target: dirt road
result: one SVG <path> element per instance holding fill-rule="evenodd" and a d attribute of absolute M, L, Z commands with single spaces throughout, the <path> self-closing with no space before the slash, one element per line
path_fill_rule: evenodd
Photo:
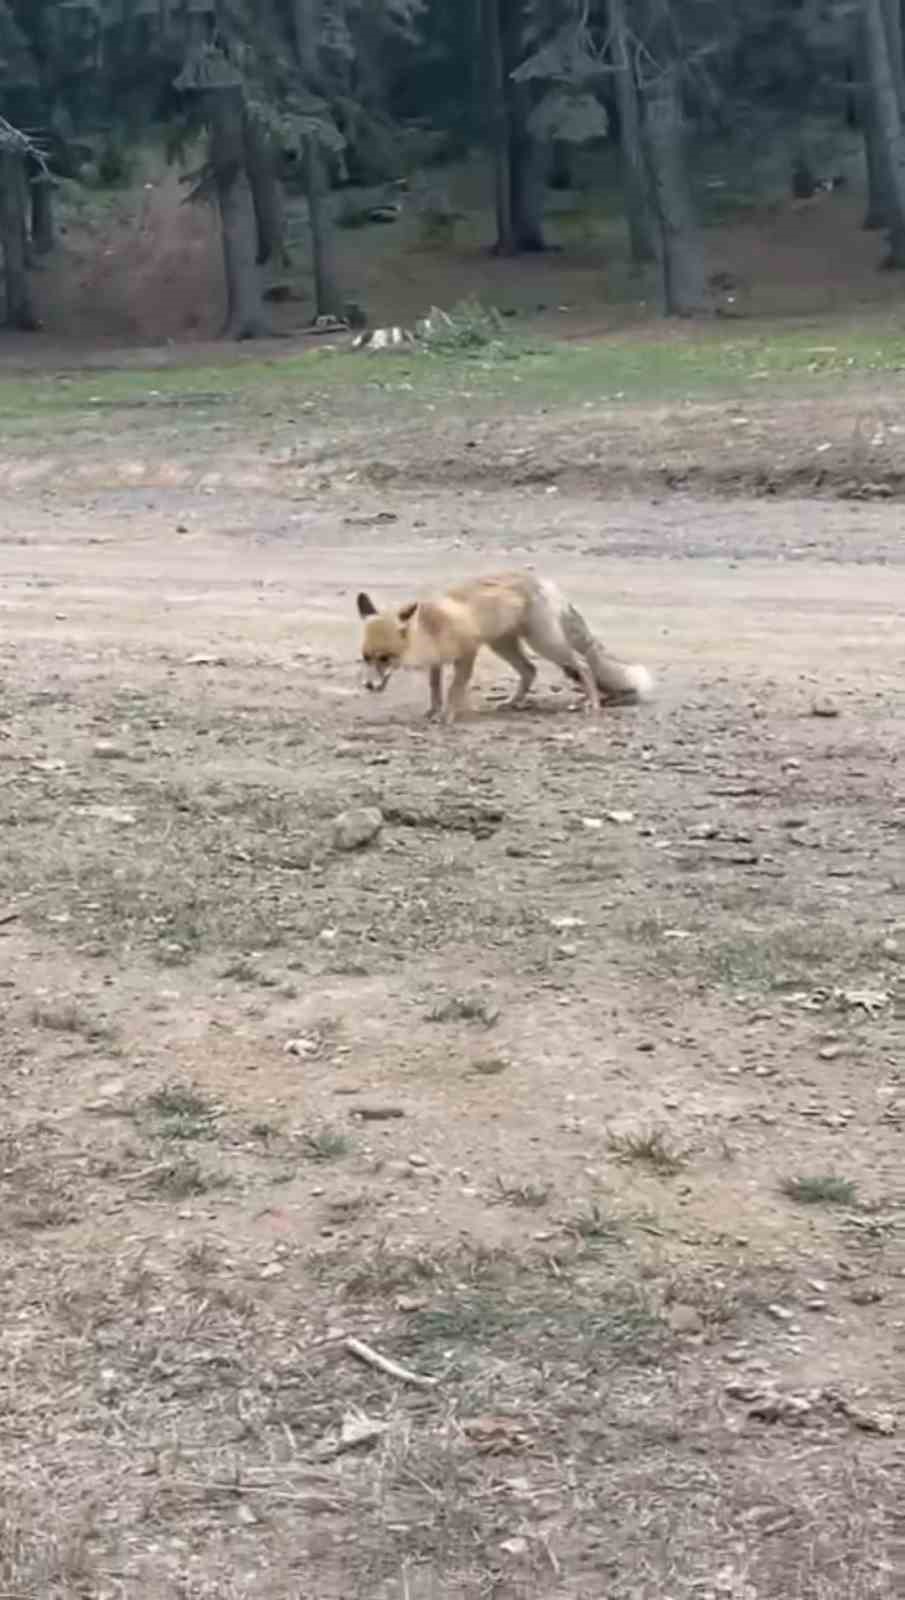
<path fill-rule="evenodd" d="M 13 494 L 0 509 L 0 809 L 5 847 L 0 908 L 4 1058 L 0 1168 L 4 1305 L 0 1386 L 0 1591 L 68 1597 L 496 1597 L 806 1600 L 892 1596 L 901 1537 L 905 1190 L 905 781 L 901 756 L 905 575 L 900 508 L 883 504 L 585 500 L 554 492 L 379 494 L 360 485 L 309 499 L 157 489 Z M 403 600 L 435 581 L 522 562 L 557 577 L 616 654 L 651 665 L 660 684 L 653 706 L 586 719 L 550 669 L 525 713 L 501 710 L 506 670 L 483 663 L 471 722 L 451 732 L 425 724 L 426 685 L 412 678 L 371 699 L 357 687 L 355 591 Z M 333 849 L 332 819 L 353 804 L 381 807 L 383 831 L 361 852 Z M 357 1364 L 342 1342 L 354 1333 L 439 1385 L 413 1388 Z"/>

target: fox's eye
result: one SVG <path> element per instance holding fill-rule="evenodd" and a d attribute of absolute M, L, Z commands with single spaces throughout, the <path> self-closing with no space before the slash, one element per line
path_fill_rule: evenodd
<path fill-rule="evenodd" d="M 382 667 L 390 664 L 391 658 L 388 654 L 378 655 L 376 659 L 376 664 Z"/>

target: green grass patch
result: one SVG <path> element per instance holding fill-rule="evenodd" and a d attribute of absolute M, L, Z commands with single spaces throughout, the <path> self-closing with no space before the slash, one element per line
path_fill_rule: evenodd
<path fill-rule="evenodd" d="M 154 1132 L 161 1137 L 178 1140 L 206 1139 L 214 1136 L 217 1108 L 203 1093 L 190 1084 L 171 1082 L 151 1092 L 144 1102 L 146 1110 L 154 1120 Z"/>
<path fill-rule="evenodd" d="M 302 1153 L 307 1160 L 317 1163 L 324 1163 L 340 1159 L 348 1154 L 351 1148 L 350 1139 L 341 1131 L 327 1126 L 314 1132 L 306 1133 L 301 1140 Z"/>
<path fill-rule="evenodd" d="M 271 408 L 277 422 L 307 413 L 325 421 L 336 415 L 351 421 L 387 412 L 418 417 L 425 402 L 453 410 L 466 398 L 474 408 L 509 401 L 524 410 L 556 402 L 571 407 L 586 400 L 657 400 L 729 393 L 764 382 L 811 384 L 822 378 L 897 372 L 905 368 L 905 333 L 888 317 L 877 316 L 841 323 L 826 318 L 795 326 L 768 324 L 727 328 L 725 323 L 672 331 L 668 324 L 648 324 L 643 331 L 606 337 L 587 344 L 560 343 L 538 348 L 533 318 L 512 319 L 498 340 L 442 349 L 371 355 L 321 347 L 263 360 L 239 359 L 203 367 L 13 375 L 0 379 L 0 420 L 39 423 L 53 415 L 77 416 L 81 423 L 109 430 L 111 412 L 135 415 L 136 430 L 146 428 L 148 416 L 181 429 L 222 420 L 231 413 Z"/>
<path fill-rule="evenodd" d="M 788 1198 L 801 1205 L 853 1206 L 857 1204 L 857 1190 L 854 1181 L 832 1174 L 816 1174 L 812 1175 L 797 1175 L 784 1178 L 780 1185 L 781 1192 Z"/>

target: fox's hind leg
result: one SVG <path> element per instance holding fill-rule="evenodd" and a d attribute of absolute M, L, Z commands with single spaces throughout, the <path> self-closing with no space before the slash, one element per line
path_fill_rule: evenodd
<path fill-rule="evenodd" d="M 507 704 L 514 708 L 523 704 L 535 680 L 537 669 L 522 649 L 517 636 L 509 636 L 495 641 L 490 647 L 499 657 L 512 667 L 519 677 L 520 682 Z"/>
<path fill-rule="evenodd" d="M 587 660 L 570 646 L 557 620 L 548 613 L 536 611 L 525 631 L 525 639 L 539 655 L 560 667 L 572 680 L 581 683 L 587 697 L 587 709 L 592 715 L 600 711 L 600 698 L 593 674 Z"/>

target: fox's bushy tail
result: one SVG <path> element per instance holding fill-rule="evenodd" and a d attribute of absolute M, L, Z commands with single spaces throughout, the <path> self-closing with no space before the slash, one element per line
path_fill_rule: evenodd
<path fill-rule="evenodd" d="M 567 602 L 559 618 L 568 644 L 587 661 L 602 701 L 611 703 L 634 704 L 649 700 L 654 692 L 654 681 L 648 669 L 638 664 L 623 664 L 607 653 L 592 633 L 584 618 L 574 605 Z M 580 676 L 574 668 L 565 668 L 566 674 L 572 681 L 580 683 Z"/>

